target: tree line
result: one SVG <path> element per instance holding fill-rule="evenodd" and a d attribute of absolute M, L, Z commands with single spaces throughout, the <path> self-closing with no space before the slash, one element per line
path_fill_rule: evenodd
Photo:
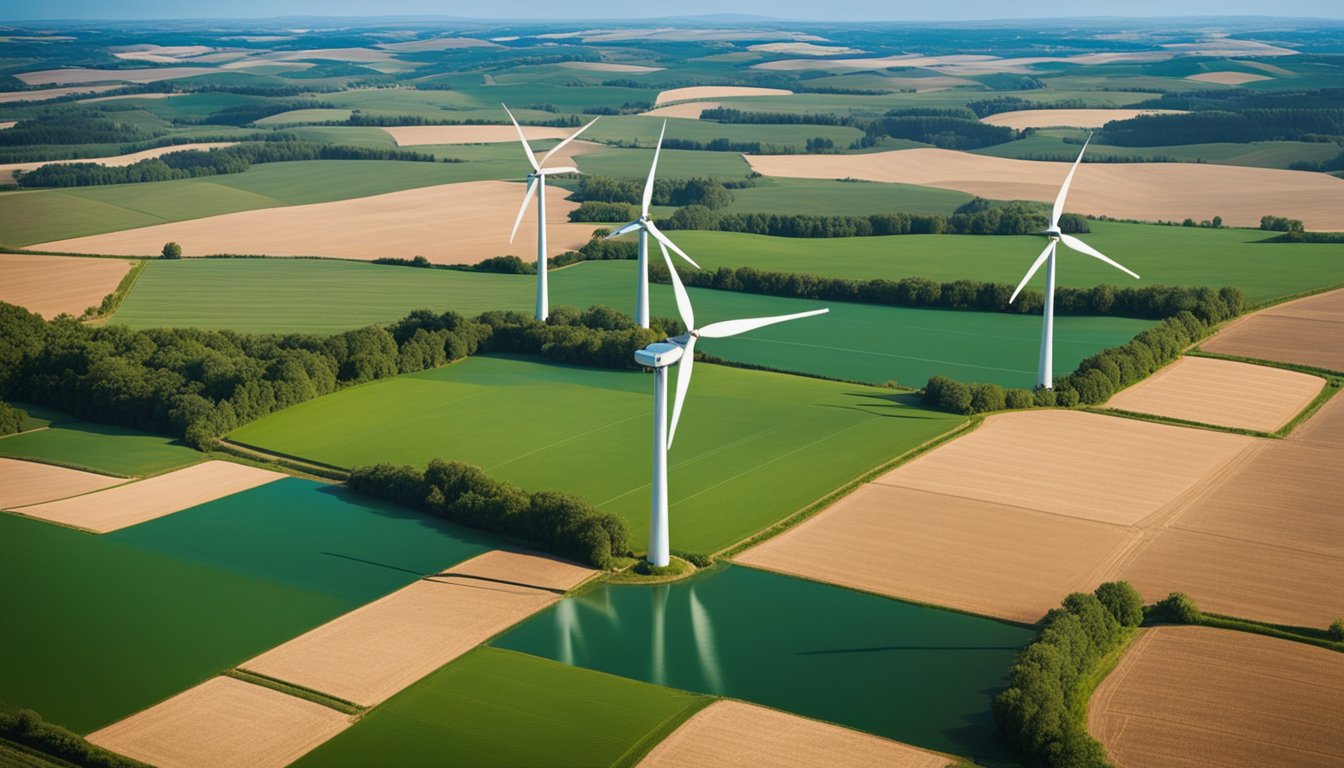
<path fill-rule="evenodd" d="M 1223 142 L 1237 143 L 1278 140 L 1307 141 L 1333 141 L 1344 136 L 1344 108 L 1253 108 L 1240 111 L 1201 111 L 1182 114 L 1153 114 L 1105 123 L 1097 142 L 1117 146 L 1155 146 Z"/>
<path fill-rule="evenodd" d="M 266 414 L 352 385 L 434 367 L 481 352 L 506 352 L 537 355 L 569 364 L 634 369 L 633 350 L 681 331 L 670 321 L 660 320 L 653 329 L 640 328 L 627 315 L 601 306 L 582 311 L 558 307 L 546 323 L 517 312 L 489 312 L 471 320 L 452 312 L 417 311 L 390 325 L 375 325 L 328 336 L 301 334 L 254 334 L 186 328 L 133 330 L 117 325 L 92 327 L 65 315 L 48 321 L 20 307 L 0 302 L 0 398 L 51 406 L 92 420 L 129 426 L 182 438 L 197 449 L 207 449 L 221 436 Z"/>
<path fill-rule="evenodd" d="M 734 200 L 730 189 L 750 188 L 756 186 L 755 175 L 744 179 L 728 180 L 705 177 L 675 177 L 655 179 L 651 204 L 670 206 L 701 205 L 712 209 L 724 208 Z M 582 202 L 624 203 L 638 206 L 642 200 L 644 179 L 590 175 L 583 175 L 569 199 Z"/>
<path fill-rule="evenodd" d="M 91 768 L 150 768 L 148 765 L 105 749 L 86 740 L 80 735 L 60 726 L 45 722 L 37 712 L 27 709 L 19 709 L 11 712 L 0 711 L 0 743 L 9 742 L 60 761 L 59 765 L 73 765 Z M 49 765 L 54 763 L 44 760 L 34 759 L 30 762 L 23 758 L 14 765 Z"/>
<path fill-rule="evenodd" d="M 360 112 L 356 110 L 350 117 L 344 120 L 310 123 L 313 125 L 338 126 L 391 127 L 414 125 L 500 125 L 499 120 L 474 118 L 463 119 L 428 117 L 421 115 L 374 115 Z M 543 119 L 519 119 L 520 124 L 527 125 L 555 127 L 579 127 L 584 123 L 577 115 L 557 115 L 556 117 Z"/>
<path fill-rule="evenodd" d="M 103 144 L 118 144 L 142 141 L 152 138 L 152 134 L 134 125 L 113 120 L 105 111 L 83 110 L 49 110 L 19 121 L 13 126 L 0 132 L 0 147 L 12 147 L 42 145 Z"/>
<path fill-rule="evenodd" d="M 381 464 L 353 468 L 347 482 L 354 491 L 386 499 L 465 526 L 509 536 L 544 550 L 603 569 L 613 568 L 617 558 L 631 554 L 629 534 L 624 521 L 615 515 L 597 510 L 590 502 L 578 496 L 546 491 L 528 493 L 515 485 L 491 477 L 480 468 L 469 464 L 433 459 L 423 472 L 413 467 Z"/>
<path fill-rule="evenodd" d="M 972 111 L 962 108 L 933 109 L 923 108 L 892 109 L 879 118 L 828 113 L 800 113 L 754 112 L 730 108 L 713 108 L 702 111 L 701 119 L 724 123 L 847 126 L 863 131 L 865 136 L 851 144 L 851 149 L 867 148 L 875 145 L 884 137 L 907 139 L 951 149 L 973 149 L 1011 141 L 1020 135 L 1012 128 L 982 123 Z M 725 147 L 748 146 L 751 142 L 729 143 Z M 758 153 L 759 149 L 742 148 L 731 150 Z M 683 148 L 711 148 L 707 146 Z"/>
<path fill-rule="evenodd" d="M 96 163 L 68 163 L 48 164 L 30 171 L 14 172 L 15 183 L 24 188 L 53 187 L 73 187 L 172 180 L 239 173 L 256 164 L 310 160 L 392 160 L 422 162 L 437 162 L 432 154 L 396 149 L 370 148 L 322 144 L 303 141 L 281 134 L 260 142 L 252 142 L 207 150 L 184 150 L 146 159 L 124 166 L 109 166 Z"/>
<path fill-rule="evenodd" d="M 977 117 L 982 118 L 995 114 L 1013 111 L 1054 109 L 1082 109 L 1088 106 L 1087 102 L 1080 98 L 1069 98 L 1047 103 L 1029 100 L 1014 96 L 998 96 L 990 98 L 966 102 L 966 107 Z"/>
<path fill-rule="evenodd" d="M 950 216 L 936 213 L 886 213 L 863 216 L 763 213 L 720 213 L 700 205 L 685 205 L 657 224 L 664 229 L 714 230 L 783 237 L 821 238 L 881 236 L 919 234 L 1016 235 L 1038 234 L 1048 226 L 1048 211 L 1042 204 L 1017 201 L 996 205 L 977 199 L 962 206 Z M 1086 218 L 1077 214 L 1065 214 L 1060 221 L 1061 232 L 1078 234 L 1090 231 Z M 600 220 L 577 218 L 589 214 L 576 211 L 570 220 Z"/>

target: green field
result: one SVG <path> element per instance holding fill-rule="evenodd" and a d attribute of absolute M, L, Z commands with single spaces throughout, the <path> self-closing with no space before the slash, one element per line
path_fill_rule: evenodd
<path fill-rule="evenodd" d="M 198 462 L 204 458 L 202 454 L 172 438 L 127 428 L 78 420 L 55 411 L 20 404 L 21 408 L 31 409 L 30 416 L 36 417 L 30 429 L 47 422 L 47 428 L 21 433 L 0 438 L 0 456 L 25 459 L 76 467 L 106 474 L 129 477 L 157 474 Z"/>
<path fill-rule="evenodd" d="M 0 610 L 11 627 L 0 661 L 0 708 L 33 707 L 48 720 L 85 733 L 152 704 L 362 604 L 491 547 L 489 537 L 327 485 L 299 479 L 284 479 L 258 488 L 100 537 L 9 514 L 0 514 L 0 579 L 10 587 L 0 591 Z"/>
<path fill-rule="evenodd" d="M 470 316 L 491 309 L 532 310 L 536 278 L 308 260 L 247 260 L 152 261 L 114 320 L 138 327 L 181 325 L 260 331 L 337 331 L 373 322 L 390 322 L 417 308 L 452 309 Z M 934 373 L 1013 386 L 1032 386 L 1038 353 L 1040 320 L 1038 316 L 902 308 L 832 302 L 827 318 L 766 328 L 742 339 L 710 340 L 700 349 L 735 361 L 878 384 L 891 380 L 919 387 Z M 636 264 L 628 262 L 587 262 L 552 272 L 551 305 L 589 306 L 602 303 L 632 314 Z M 1057 320 L 1055 354 L 1059 373 L 1067 372 L 1092 353 L 1124 342 L 1151 324 L 1147 321 L 1108 317 L 1062 317 Z M 827 305 L 821 302 L 692 288 L 697 315 L 703 322 L 804 311 Z M 675 312 L 669 285 L 652 285 L 651 298 L 653 315 L 671 315 Z"/>
<path fill-rule="evenodd" d="M 589 768 L 629 764 L 711 699 L 526 655 L 492 648 L 480 648 L 427 676 L 363 717 L 357 724 L 293 764 L 298 768 L 381 765 L 550 766 L 557 768 Z"/>
<path fill-rule="evenodd" d="M 1176 162 L 1196 162 L 1283 169 L 1297 161 L 1321 162 L 1333 159 L 1340 153 L 1340 146 L 1331 142 L 1263 141 L 1242 143 L 1213 143 L 1160 146 L 1128 147 L 1092 143 L 1088 152 L 1091 157 L 1159 158 Z M 1089 132 L 1079 129 L 1042 129 L 1025 138 L 972 151 L 977 154 L 1001 157 L 1031 159 L 1076 157 L 1080 145 L 1063 142 L 1065 137 L 1081 140 Z"/>
<path fill-rule="evenodd" d="M 731 212 L 788 213 L 818 215 L 866 216 L 896 211 L 907 212 L 951 214 L 960 206 L 972 199 L 971 195 L 952 190 L 891 183 L 849 182 L 834 180 L 760 177 L 755 187 L 731 190 L 734 200 L 725 210 Z"/>
<path fill-rule="evenodd" d="M 280 411 L 232 432 L 230 439 L 259 448 L 343 467 L 382 462 L 422 465 L 436 457 L 470 462 L 529 490 L 558 490 L 576 493 L 627 520 L 640 551 L 647 537 L 653 379 L 644 373 L 551 365 L 524 358 L 480 355 L 446 367 L 354 387 Z M 701 364 L 696 366 L 695 380 L 670 457 L 673 547 L 693 551 L 717 551 L 796 511 L 870 469 L 958 425 L 963 417 L 911 407 L 910 398 L 877 388 Z"/>
<path fill-rule="evenodd" d="M 740 179 L 746 177 L 752 170 L 739 153 L 695 150 L 662 150 L 659 162 L 659 176 L 663 178 L 682 177 L 706 177 Z M 577 165 L 584 174 L 643 178 L 647 176 L 653 156 L 653 149 L 629 149 L 608 148 L 577 156 Z"/>

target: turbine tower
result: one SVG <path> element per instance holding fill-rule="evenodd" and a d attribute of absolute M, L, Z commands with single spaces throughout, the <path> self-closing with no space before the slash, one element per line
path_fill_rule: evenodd
<path fill-rule="evenodd" d="M 1011 305 L 1042 264 L 1046 264 L 1046 279 L 1043 326 L 1037 380 L 1037 389 L 1053 389 L 1053 350 L 1054 301 L 1056 270 L 1056 247 L 1061 242 L 1070 249 L 1093 257 L 1138 279 L 1139 275 L 1101 253 L 1077 238 L 1061 232 L 1059 223 L 1070 184 L 1091 138 L 1090 134 L 1078 156 L 1065 179 L 1053 207 L 1049 228 L 1042 233 L 1048 240 L 1047 245 L 1027 272 L 1008 301 Z"/>
<path fill-rule="evenodd" d="M 673 441 L 693 370 L 694 349 L 697 338 L 726 338 L 778 323 L 826 313 L 828 308 L 780 316 L 723 321 L 697 328 L 690 300 L 665 248 L 660 249 L 669 270 L 679 313 L 688 332 L 680 336 L 652 344 L 635 352 L 635 359 L 640 365 L 654 369 L 655 391 L 651 525 L 648 558 L 652 565 L 662 567 L 670 563 L 667 472 L 667 453 Z M 666 417 L 667 393 L 667 368 L 679 362 L 677 388 L 670 426 Z"/>
<path fill-rule="evenodd" d="M 653 190 L 656 170 L 667 122 L 664 120 L 651 166 L 643 192 L 640 218 L 617 229 L 608 235 L 607 240 L 638 230 L 638 262 L 636 319 L 641 328 L 649 328 L 648 281 L 648 239 L 651 234 L 661 245 L 670 248 L 689 263 L 699 269 L 698 265 L 656 227 L 650 217 L 649 211 Z"/>
<path fill-rule="evenodd" d="M 536 320 L 545 321 L 549 315 L 548 296 L 546 222 L 545 213 L 545 176 L 580 172 L 577 168 L 569 166 L 549 168 L 544 167 L 547 160 L 556 152 L 588 129 L 597 119 L 590 122 L 552 148 L 538 161 L 528 143 L 521 127 L 507 107 L 502 105 L 517 131 L 528 161 L 533 171 L 527 175 L 527 188 L 510 236 L 510 244 L 514 239 L 523 216 L 531 199 L 539 190 L 537 210 L 537 275 Z"/>

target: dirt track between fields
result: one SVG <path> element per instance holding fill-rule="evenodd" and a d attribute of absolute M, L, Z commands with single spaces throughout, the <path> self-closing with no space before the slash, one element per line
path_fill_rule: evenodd
<path fill-rule="evenodd" d="M 1088 709 L 1088 730 L 1101 741 L 1116 764 L 1128 768 L 1257 768 L 1276 764 L 1309 768 L 1344 765 L 1344 718 L 1339 717 L 1340 691 L 1344 689 L 1344 654 L 1291 641 L 1213 628 L 1168 626 L 1146 630 L 1093 694 Z"/>
<path fill-rule="evenodd" d="M 1291 211 L 1313 231 L 1344 231 L 1344 180 L 1320 173 L 1193 163 L 1087 163 L 1077 172 L 1068 199 L 1066 211 L 1148 221 L 1204 220 L 1219 214 L 1228 225 L 1256 227 L 1267 210 Z M 745 155 L 753 170 L 768 176 L 829 179 L 855 178 L 872 181 L 895 182 L 956 190 L 992 199 L 1024 199 L 1052 203 L 1069 168 L 1065 163 L 998 158 L 951 150 L 922 148 L 853 155 Z"/>
<path fill-rule="evenodd" d="M 134 263 L 126 260 L 18 254 L 0 254 L 0 301 L 20 306 L 50 319 L 62 313 L 80 316 L 87 308 L 99 306 L 105 296 L 114 292 Z"/>

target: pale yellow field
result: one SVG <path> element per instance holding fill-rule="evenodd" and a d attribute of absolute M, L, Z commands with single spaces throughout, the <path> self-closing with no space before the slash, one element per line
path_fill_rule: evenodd
<path fill-rule="evenodd" d="M 14 510 L 23 515 L 100 533 L 106 533 L 174 513 L 283 478 L 283 474 L 230 462 L 208 461 L 151 478 L 76 497 L 29 506 Z"/>
<path fill-rule="evenodd" d="M 1206 430 L 1191 429 L 1074 411 L 1059 410 L 1006 413 L 988 418 L 981 427 L 878 478 L 876 483 L 941 493 L 1090 520 L 1133 525 L 1179 499 L 1257 442 L 1254 438 Z"/>
<path fill-rule="evenodd" d="M 660 92 L 655 101 L 656 106 L 679 101 L 698 100 L 732 97 L 767 96 L 792 95 L 792 91 L 783 89 L 733 86 L 695 86 L 668 90 Z"/>
<path fill-rule="evenodd" d="M 1006 112 L 990 115 L 980 119 L 984 123 L 1010 127 L 1015 129 L 1057 127 L 1099 128 L 1109 121 L 1130 119 L 1142 115 L 1165 114 L 1181 114 L 1181 110 L 1131 109 L 1038 109 Z"/>
<path fill-rule="evenodd" d="M 21 254 L 0 254 L 0 300 L 26 308 L 49 319 L 63 313 L 79 316 L 89 307 L 99 305 L 105 296 L 113 292 L 131 267 L 133 262 L 119 259 L 88 258 Z"/>
<path fill-rule="evenodd" d="M 1321 173 L 1189 163 L 1084 164 L 1073 181 L 1066 211 L 1149 221 L 1161 220 L 1206 219 L 1218 214 L 1231 226 L 1256 226 L 1267 210 L 1291 211 L 1312 230 L 1333 231 L 1344 230 L 1344 180 Z M 1028 199 L 1052 203 L 1068 170 L 1067 164 L 991 157 L 943 149 L 920 148 L 859 155 L 813 155 L 745 156 L 754 170 L 768 176 L 832 179 L 852 178 L 954 189 L 992 199 Z"/>
<path fill-rule="evenodd" d="M 1254 768 L 1273 765 L 1311 768 L 1344 765 L 1344 717 L 1340 717 L 1340 692 L 1344 690 L 1344 654 L 1295 642 L 1251 634 L 1210 628 L 1165 626 L 1146 630 L 1092 695 L 1088 710 L 1088 730 L 1103 743 L 1114 763 L 1125 768 Z"/>
<path fill-rule="evenodd" d="M 1150 377 L 1113 396 L 1105 405 L 1110 408 L 1209 424 L 1272 432 L 1283 426 L 1304 409 L 1326 385 L 1324 378 L 1276 368 L 1202 357 L 1183 357 Z"/>
<path fill-rule="evenodd" d="M 683 102 L 655 108 L 641 114 L 648 116 L 663 117 L 670 118 L 699 119 L 703 110 L 717 108 L 723 105 L 719 102 L 694 101 L 696 102 Z"/>
<path fill-rule="evenodd" d="M 634 74 L 644 74 L 662 70 L 666 68 L 607 62 L 572 62 L 562 62 L 560 66 L 571 69 L 587 71 L 612 72 Z"/>
<path fill-rule="evenodd" d="M 641 768 L 681 768 L 685 766 L 717 766 L 721 768 L 754 768 L 758 766 L 793 766 L 797 768 L 837 768 L 841 766 L 881 766 L 888 768 L 945 768 L 951 758 L 897 742 L 830 724 L 734 700 L 721 700 L 698 712 L 652 749 L 640 763 Z"/>
<path fill-rule="evenodd" d="M 1279 305 L 1246 317 L 1231 325 L 1200 345 L 1201 349 L 1215 353 L 1303 365 L 1344 372 L 1344 288 Z"/>
<path fill-rule="evenodd" d="M 513 253 L 528 261 L 536 260 L 536 208 L 530 208 L 512 245 L 508 237 L 525 189 L 524 185 L 493 180 L 436 186 L 336 202 L 255 210 L 35 245 L 32 249 L 120 255 L 155 255 L 167 241 L 179 242 L 186 257 L 223 253 L 277 256 L 323 256 L 367 260 L 383 257 L 409 258 L 419 255 L 440 264 L 473 264 L 490 257 Z M 547 186 L 547 211 L 549 255 L 579 248 L 588 241 L 596 225 L 568 222 L 568 213 L 578 205 L 563 199 L 569 192 L 556 186 Z"/>
<path fill-rule="evenodd" d="M 1273 79 L 1267 76 L 1241 72 L 1208 72 L 1187 76 L 1186 79 L 1196 81 L 1227 85 L 1240 85 L 1251 82 Z"/>
<path fill-rule="evenodd" d="M 74 94 L 89 93 L 98 93 L 120 87 L 117 84 L 92 86 L 57 88 L 50 88 L 34 91 L 22 91 L 0 92 L 0 104 L 30 101 L 35 102 L 58 98 Z"/>
<path fill-rule="evenodd" d="M 0 182 L 12 181 L 15 171 L 29 171 L 47 165 L 79 163 L 93 163 L 113 167 L 127 166 L 142 160 L 159 157 L 169 153 L 192 150 L 207 150 L 235 145 L 238 142 L 206 142 L 159 147 L 127 154 L 107 157 L 0 164 Z M 168 94 L 157 94 L 162 97 Z"/>
<path fill-rule="evenodd" d="M 282 768 L 350 726 L 352 718 L 331 708 L 233 678 L 215 677 L 144 711 L 88 735 L 89 742 L 161 768 Z"/>
<path fill-rule="evenodd" d="M 462 125 L 458 126 L 404 126 L 383 128 L 399 146 L 519 142 L 518 134 L 512 125 Z M 548 139 L 562 139 L 573 133 L 575 129 L 540 126 L 524 126 L 524 131 L 529 141 Z M 569 149 L 568 145 L 562 152 Z"/>
<path fill-rule="evenodd" d="M 96 491 L 126 482 L 124 478 L 113 477 L 50 465 L 8 458 L 0 458 L 0 509 L 10 509 Z"/>
<path fill-rule="evenodd" d="M 1141 534 L 1125 527 L 942 494 L 869 483 L 811 519 L 733 558 L 743 564 L 914 601 L 1027 623 L 1035 622 L 1070 592 L 1095 588 L 1118 553 Z"/>
<path fill-rule="evenodd" d="M 15 121 L 0 121 L 0 130 L 11 128 L 18 123 Z"/>
<path fill-rule="evenodd" d="M 88 83 L 115 82 L 146 83 L 205 74 L 216 71 L 212 68 L 190 67 L 163 67 L 159 68 L 129 69 L 109 69 L 73 68 L 46 70 L 18 74 L 14 75 L 28 85 L 78 84 Z"/>
<path fill-rule="evenodd" d="M 545 556 L 492 551 L 414 584 L 338 618 L 243 664 L 241 668 L 363 705 L 377 704 L 507 627 L 558 600 L 563 593 L 593 575 L 593 570 Z"/>

